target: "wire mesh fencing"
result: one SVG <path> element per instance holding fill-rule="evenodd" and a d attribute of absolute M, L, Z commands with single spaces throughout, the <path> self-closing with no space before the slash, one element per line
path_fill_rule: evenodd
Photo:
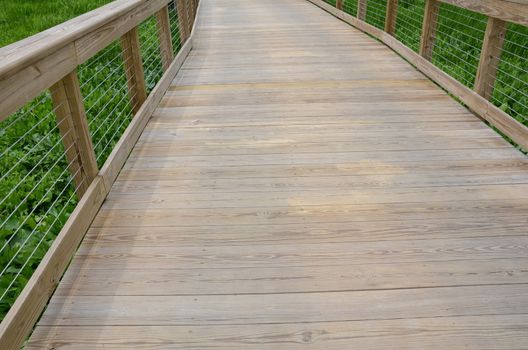
<path fill-rule="evenodd" d="M 497 57 L 500 61 L 497 71 L 491 102 L 523 124 L 528 126 L 528 27 L 510 23 L 507 28 L 507 31 L 500 57 Z"/>
<path fill-rule="evenodd" d="M 355 17 L 357 16 L 357 10 L 358 6 L 357 0 L 344 0 L 343 9 L 343 11 Z"/>
<path fill-rule="evenodd" d="M 386 0 L 367 0 L 366 22 L 380 29 L 384 29 L 385 22 L 387 2 Z"/>
<path fill-rule="evenodd" d="M 64 224 L 77 203 L 76 190 L 83 185 L 82 180 L 74 184 L 74 180 L 81 173 L 81 168 L 75 164 L 76 150 L 73 144 L 65 148 L 65 140 L 72 137 L 72 131 L 69 124 L 64 119 L 58 120 L 55 112 L 63 106 L 52 104 L 51 94 L 47 92 L 32 101 L 19 111 L 0 123 L 0 276 L 0 318 L 2 318 L 15 301 Z"/>
<path fill-rule="evenodd" d="M 145 78 L 147 93 L 150 93 L 160 79 L 163 74 L 163 67 L 160 53 L 161 51 L 157 31 L 157 26 L 155 16 L 150 17 L 139 26 L 140 46 L 141 54 L 143 62 L 143 67 Z"/>
<path fill-rule="evenodd" d="M 180 32 L 182 24 L 178 17 L 178 11 L 177 6 L 175 1 L 169 3 L 169 19 L 170 29 L 172 41 L 173 52 L 175 56 L 180 50 L 183 44 L 182 36 Z"/>
<path fill-rule="evenodd" d="M 432 63 L 434 64 L 466 86 L 472 88 L 474 84 L 479 63 L 487 20 L 486 16 L 442 2 L 436 22 L 436 33 L 433 48 Z"/>
<path fill-rule="evenodd" d="M 129 96 L 126 69 L 126 62 L 123 58 L 122 49 L 118 41 L 116 41 L 78 68 L 78 73 L 90 132 L 98 166 L 101 167 L 124 131 L 132 119 L 133 115 L 132 111 L 134 106 L 132 104 L 133 96 Z"/>
<path fill-rule="evenodd" d="M 419 52 L 423 18 L 424 14 L 425 4 L 424 0 L 399 0 L 397 12 L 395 37 L 415 52 Z"/>

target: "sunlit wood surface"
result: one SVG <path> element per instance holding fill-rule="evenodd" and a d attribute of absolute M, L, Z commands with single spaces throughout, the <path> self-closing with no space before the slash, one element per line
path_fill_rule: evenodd
<path fill-rule="evenodd" d="M 528 159 L 388 48 L 304 0 L 202 0 L 196 45 L 137 144 L 33 334 L 27 348 L 80 349 L 363 349 L 524 349 L 528 347 Z"/>

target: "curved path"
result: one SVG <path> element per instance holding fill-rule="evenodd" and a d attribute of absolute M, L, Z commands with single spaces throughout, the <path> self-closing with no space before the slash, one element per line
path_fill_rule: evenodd
<path fill-rule="evenodd" d="M 528 346 L 528 159 L 388 48 L 304 0 L 202 0 L 196 45 L 142 135 L 33 334 L 27 348 L 82 349 L 116 348 L 197 349 L 490 349 L 520 349 Z"/>

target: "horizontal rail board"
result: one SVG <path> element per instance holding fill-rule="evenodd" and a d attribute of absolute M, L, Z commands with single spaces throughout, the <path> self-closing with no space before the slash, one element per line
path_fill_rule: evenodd
<path fill-rule="evenodd" d="M 490 0 L 438 0 L 441 2 L 450 4 L 492 17 L 519 24 L 528 25 L 528 2 L 522 2 L 518 0 L 518 2 Z"/>

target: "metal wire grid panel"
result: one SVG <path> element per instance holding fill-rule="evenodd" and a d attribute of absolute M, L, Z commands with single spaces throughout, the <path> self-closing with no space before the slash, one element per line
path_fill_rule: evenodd
<path fill-rule="evenodd" d="M 396 38 L 417 53 L 420 47 L 421 34 L 425 5 L 425 0 L 398 0 L 398 9 L 396 23 L 396 30 L 394 34 Z"/>
<path fill-rule="evenodd" d="M 386 0 L 368 0 L 367 3 L 366 22 L 380 29 L 384 29 L 385 22 L 387 2 Z"/>
<path fill-rule="evenodd" d="M 132 98 L 129 97 L 127 81 L 125 70 L 125 63 L 120 44 L 116 41 L 102 51 L 87 62 L 79 67 L 78 71 L 84 103 L 88 120 L 88 124 L 93 144 L 97 162 L 99 167 L 103 165 L 111 151 L 132 119 L 133 114 L 131 102 Z"/>
<path fill-rule="evenodd" d="M 139 27 L 140 45 L 140 49 L 143 62 L 143 67 L 145 78 L 147 93 L 150 93 L 162 76 L 163 74 L 163 67 L 160 52 L 160 46 L 158 36 L 156 20 L 154 16 L 152 16 L 142 23 Z"/>
<path fill-rule="evenodd" d="M 76 149 L 72 146 L 65 149 L 64 140 L 72 135 L 65 120 L 57 120 L 55 112 L 61 105 L 52 106 L 50 93 L 45 93 L 32 101 L 16 113 L 0 123 L 0 289 L 0 318 L 2 319 L 24 287 L 77 203 L 76 190 L 82 183 L 74 184 L 73 180 L 80 172 L 82 168 L 75 168 L 73 162 L 68 163 L 68 154 L 75 157 Z"/>
<path fill-rule="evenodd" d="M 176 55 L 180 50 L 183 44 L 182 39 L 180 32 L 180 22 L 178 18 L 178 14 L 175 1 L 174 2 L 169 3 L 169 20 L 172 42 L 174 55 Z"/>
<path fill-rule="evenodd" d="M 358 5 L 358 1 L 356 0 L 344 0 L 343 9 L 343 11 L 355 17 L 357 17 Z"/>
<path fill-rule="evenodd" d="M 491 98 L 491 102 L 523 124 L 528 126 L 528 27 L 509 23 L 496 76 L 494 88 L 494 92 Z"/>
<path fill-rule="evenodd" d="M 487 17 L 446 3 L 441 3 L 436 25 L 436 34 L 433 48 L 432 63 L 456 79 L 463 84 L 471 88 L 474 86 L 477 71 L 486 27 Z"/>

